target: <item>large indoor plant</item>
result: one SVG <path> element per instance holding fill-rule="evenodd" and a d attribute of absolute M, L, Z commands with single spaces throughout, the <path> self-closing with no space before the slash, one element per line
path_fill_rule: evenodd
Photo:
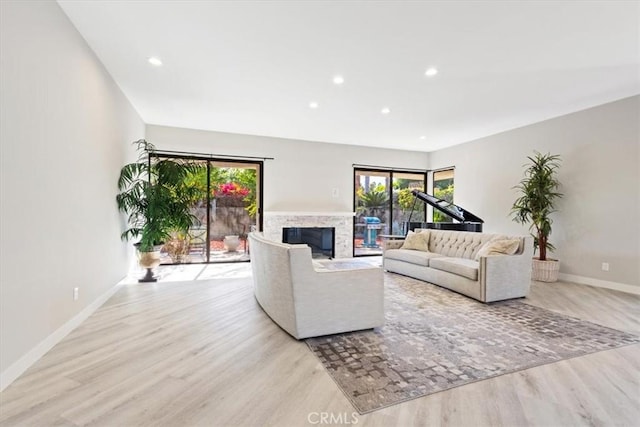
<path fill-rule="evenodd" d="M 194 188 L 187 185 L 185 178 L 197 169 L 199 165 L 186 161 L 157 157 L 151 158 L 156 147 L 142 138 L 134 143 L 139 154 L 137 161 L 126 165 L 121 169 L 118 184 L 119 193 L 116 197 L 118 208 L 128 216 L 128 228 L 120 235 L 124 240 L 139 239 L 136 245 L 138 249 L 140 265 L 147 270 L 147 275 L 139 281 L 156 281 L 151 270 L 159 264 L 161 245 L 171 239 L 172 233 L 186 233 L 197 219 L 190 213 Z"/>
<path fill-rule="evenodd" d="M 539 257 L 533 259 L 532 279 L 547 282 L 553 282 L 557 281 L 559 269 L 559 261 L 547 257 L 547 251 L 555 249 L 549 241 L 549 237 L 552 231 L 552 223 L 551 214 L 556 211 L 556 201 L 563 196 L 558 190 L 560 184 L 557 178 L 557 173 L 561 160 L 559 155 L 543 154 L 536 151 L 533 156 L 528 156 L 529 162 L 525 167 L 524 177 L 515 188 L 520 191 L 520 195 L 514 203 L 512 209 L 513 220 L 522 224 L 530 224 L 530 229 L 534 238 L 534 249 L 539 250 Z"/>

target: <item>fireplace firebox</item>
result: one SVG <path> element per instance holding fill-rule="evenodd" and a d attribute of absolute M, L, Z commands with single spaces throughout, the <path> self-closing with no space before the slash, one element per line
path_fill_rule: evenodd
<path fill-rule="evenodd" d="M 296 244 L 306 244 L 312 249 L 312 258 L 329 258 L 331 259 L 335 257 L 335 227 L 290 227 L 288 228 L 283 228 L 283 243 Z"/>

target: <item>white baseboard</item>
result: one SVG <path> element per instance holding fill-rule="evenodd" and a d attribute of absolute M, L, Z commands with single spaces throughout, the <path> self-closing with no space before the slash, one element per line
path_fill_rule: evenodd
<path fill-rule="evenodd" d="M 634 294 L 640 295 L 640 286 L 635 286 L 621 283 L 602 280 L 581 276 L 563 273 L 559 273 L 559 279 L 563 281 L 571 282 L 581 284 L 597 287 L 605 288 L 629 293 Z"/>
<path fill-rule="evenodd" d="M 76 315 L 70 319 L 10 366 L 6 370 L 0 374 L 0 392 L 2 391 L 14 381 L 45 354 L 85 320 L 112 296 L 122 285 L 119 283 L 100 296 Z"/>

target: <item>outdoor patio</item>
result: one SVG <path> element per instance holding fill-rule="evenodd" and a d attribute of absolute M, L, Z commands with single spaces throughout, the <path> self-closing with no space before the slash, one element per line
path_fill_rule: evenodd
<path fill-rule="evenodd" d="M 210 249 L 210 263 L 242 262 L 246 262 L 250 260 L 248 242 L 246 239 L 240 239 L 240 243 L 236 251 L 231 251 L 227 250 L 222 240 L 211 240 L 209 245 Z M 164 265 L 206 263 L 206 247 L 204 242 L 200 243 L 192 242 L 189 246 L 188 254 L 184 255 L 181 262 L 175 262 L 165 250 L 161 254 L 161 264 Z"/>

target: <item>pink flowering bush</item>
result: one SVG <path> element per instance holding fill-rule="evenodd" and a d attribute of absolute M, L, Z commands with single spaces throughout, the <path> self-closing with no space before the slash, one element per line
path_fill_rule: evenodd
<path fill-rule="evenodd" d="M 215 196 L 234 196 L 243 197 L 247 196 L 250 192 L 250 190 L 236 183 L 232 182 L 226 182 L 228 183 L 221 184 L 217 187 L 219 188 L 214 191 Z"/>

